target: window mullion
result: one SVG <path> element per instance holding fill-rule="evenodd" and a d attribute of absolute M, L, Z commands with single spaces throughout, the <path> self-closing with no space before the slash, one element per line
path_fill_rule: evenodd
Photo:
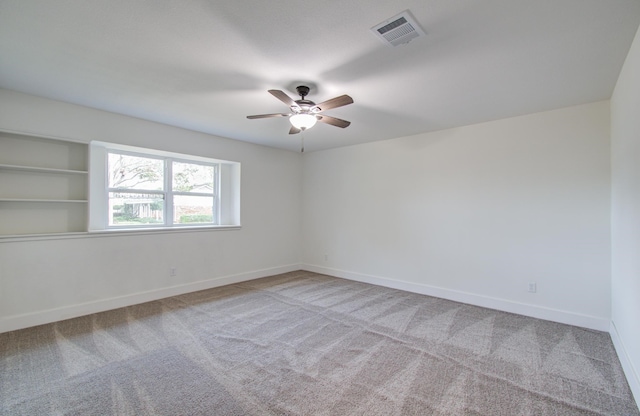
<path fill-rule="evenodd" d="M 216 224 L 220 224 L 221 214 L 220 216 L 221 197 L 220 192 L 221 186 L 220 181 L 221 183 L 220 164 L 216 164 L 214 168 L 214 202 L 213 210 L 214 220 Z"/>
<path fill-rule="evenodd" d="M 173 226 L 174 211 L 173 192 L 172 186 L 173 184 L 173 159 L 165 159 L 165 179 L 164 183 L 165 199 L 165 204 L 166 214 L 165 224 L 169 226 Z"/>

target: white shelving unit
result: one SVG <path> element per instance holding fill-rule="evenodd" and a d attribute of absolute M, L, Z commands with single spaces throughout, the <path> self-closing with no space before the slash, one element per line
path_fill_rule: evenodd
<path fill-rule="evenodd" d="M 88 158 L 88 145 L 84 143 L 23 133 L 0 131 L 0 237 L 5 236 L 81 232 L 87 230 Z"/>

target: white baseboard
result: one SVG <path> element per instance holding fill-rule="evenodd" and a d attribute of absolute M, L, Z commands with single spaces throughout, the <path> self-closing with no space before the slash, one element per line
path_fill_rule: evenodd
<path fill-rule="evenodd" d="M 633 366 L 623 342 L 619 335 L 614 322 L 612 320 L 609 332 L 615 349 L 621 364 L 629 385 L 630 389 L 639 408 L 640 408 L 640 375 Z"/>
<path fill-rule="evenodd" d="M 474 305 L 592 329 L 609 332 L 611 323 L 608 319 L 601 318 L 526 304 L 459 291 L 376 276 L 368 275 L 309 264 L 293 264 L 284 266 L 236 274 L 197 282 L 112 298 L 19 315 L 0 318 L 0 333 L 48 323 L 137 304 L 192 292 L 302 269 L 328 275 L 401 290 L 433 296 Z"/>
<path fill-rule="evenodd" d="M 352 272 L 303 263 L 302 268 L 305 270 L 356 281 L 402 290 L 436 297 L 517 314 L 596 330 L 608 332 L 610 328 L 610 319 L 602 318 L 527 304 L 465 292 L 427 285 Z"/>
<path fill-rule="evenodd" d="M 290 265 L 241 273 L 233 275 L 225 276 L 187 284 L 180 285 L 143 292 L 112 298 L 35 312 L 31 313 L 0 318 L 0 333 L 21 329 L 91 314 L 161 299 L 173 296 L 250 280 L 298 270 L 303 267 L 299 264 Z"/>

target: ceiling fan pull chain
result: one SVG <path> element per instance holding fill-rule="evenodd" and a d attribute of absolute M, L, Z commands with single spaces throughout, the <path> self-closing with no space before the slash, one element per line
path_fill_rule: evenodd
<path fill-rule="evenodd" d="M 301 133 L 301 153 L 304 153 L 304 129 Z"/>

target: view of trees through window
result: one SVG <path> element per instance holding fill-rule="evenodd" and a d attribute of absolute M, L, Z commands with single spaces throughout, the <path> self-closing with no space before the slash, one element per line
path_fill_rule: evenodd
<path fill-rule="evenodd" d="M 108 156 L 109 226 L 128 225 L 208 224 L 215 223 L 215 198 L 217 166 L 213 164 L 200 164 L 177 161 L 167 158 L 156 158 L 109 152 Z"/>
<path fill-rule="evenodd" d="M 190 163 L 178 162 L 174 161 L 172 164 L 172 173 L 173 207 L 174 207 L 173 218 L 175 224 L 202 223 L 212 223 L 214 216 L 215 167 L 212 165 L 202 165 Z"/>

